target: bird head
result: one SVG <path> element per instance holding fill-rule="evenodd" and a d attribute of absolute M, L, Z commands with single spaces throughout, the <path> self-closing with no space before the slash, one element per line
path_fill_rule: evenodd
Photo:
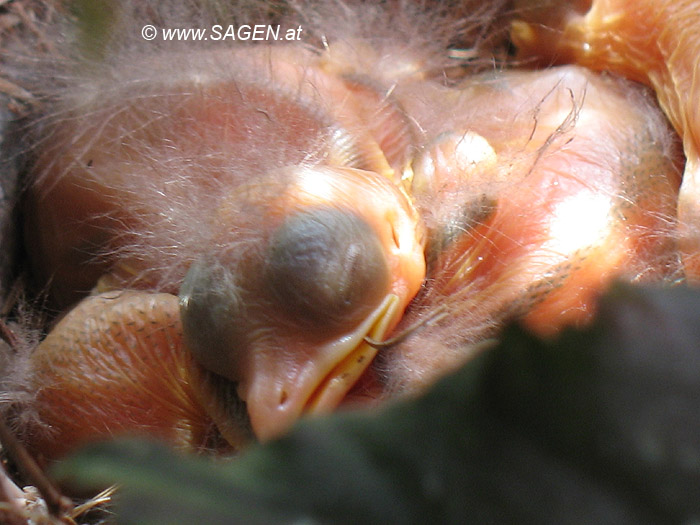
<path fill-rule="evenodd" d="M 275 188 L 285 187 L 273 195 L 265 180 L 237 190 L 223 201 L 215 216 L 214 252 L 205 254 L 192 264 L 180 289 L 181 312 L 186 344 L 204 367 L 237 383 L 240 397 L 246 402 L 254 431 L 261 440 L 278 435 L 304 412 L 317 413 L 334 409 L 371 363 L 377 351 L 364 338 L 382 339 L 399 321 L 404 310 L 419 289 L 425 274 L 422 225 L 410 199 L 392 181 L 376 173 L 353 169 L 318 167 L 291 167 L 274 174 Z M 227 225 L 236 224 L 236 232 L 229 231 Z"/>

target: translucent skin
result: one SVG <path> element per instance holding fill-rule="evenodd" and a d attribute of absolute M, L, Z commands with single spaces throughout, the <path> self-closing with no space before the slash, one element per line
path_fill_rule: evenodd
<path fill-rule="evenodd" d="M 295 181 L 275 174 L 285 167 L 303 164 L 362 169 L 394 181 L 403 165 L 412 131 L 403 113 L 373 87 L 324 72 L 318 58 L 300 48 L 266 46 L 244 51 L 231 51 L 175 57 L 192 65 L 172 75 L 169 61 L 155 56 L 121 72 L 122 78 L 138 78 L 138 88 L 125 81 L 123 85 L 75 87 L 81 106 L 61 108 L 65 118 L 42 132 L 52 139 L 31 167 L 36 183 L 30 187 L 24 204 L 26 210 L 25 235 L 32 269 L 40 286 L 49 285 L 52 305 L 64 309 L 86 294 L 105 273 L 119 284 L 176 293 L 188 266 L 203 252 L 217 227 L 226 232 L 236 225 L 216 223 L 213 215 L 227 195 L 234 191 L 244 195 L 248 206 L 282 193 Z"/>
<path fill-rule="evenodd" d="M 519 317 L 542 334 L 590 319 L 598 291 L 616 276 L 636 280 L 676 277 L 675 210 L 682 158 L 671 132 L 643 89 L 574 67 L 535 73 L 501 71 L 446 86 L 441 77 L 422 74 L 420 57 L 390 71 L 378 67 L 390 55 L 348 42 L 366 62 L 344 61 L 346 48 L 334 44 L 318 54 L 287 47 L 260 46 L 192 55 L 161 55 L 144 62 L 122 65 L 121 76 L 137 81 L 81 87 L 44 130 L 52 145 L 38 153 L 27 203 L 29 251 L 38 281 L 49 281 L 56 306 L 69 306 L 96 284 L 146 290 L 86 300 L 59 323 L 31 358 L 37 413 L 52 428 L 32 434 L 36 450 L 53 459 L 85 441 L 126 431 L 150 432 L 184 449 L 235 449 L 247 440 L 248 417 L 258 437 L 269 438 L 282 432 L 301 414 L 314 411 L 328 384 L 343 379 L 353 363 L 363 375 L 337 389 L 323 409 L 334 409 L 339 402 L 369 402 L 420 389 L 473 355 L 475 345 L 494 334 L 506 319 Z M 357 294 L 376 318 L 329 329 L 289 315 L 303 300 L 269 292 L 266 278 L 271 246 L 288 217 L 318 207 L 354 213 L 371 229 L 388 260 L 381 281 L 381 293 Z M 192 295 L 180 285 L 194 265 L 217 263 L 191 275 L 196 284 L 215 282 L 235 314 L 222 321 L 213 312 L 220 303 L 203 298 L 204 316 L 217 330 L 197 332 L 198 310 L 189 336 L 237 343 L 198 361 L 182 341 L 176 293 L 180 292 L 180 312 L 187 311 Z M 346 351 L 366 336 L 397 341 L 370 354 Z M 389 315 L 375 302 L 393 295 L 401 304 Z M 136 330 L 125 337 L 122 327 L 143 325 L 155 331 Z M 249 414 L 242 414 L 236 393 L 248 403 Z M 320 179 L 312 186 L 304 183 L 307 174 Z M 173 72 L 172 63 L 189 64 Z"/>
<path fill-rule="evenodd" d="M 523 19 L 513 24 L 512 36 L 521 57 L 526 60 L 536 57 L 541 64 L 564 63 L 575 63 L 597 71 L 610 71 L 651 86 L 656 93 L 660 105 L 676 130 L 682 138 L 686 164 L 678 205 L 679 236 L 687 278 L 692 281 L 700 281 L 700 113 L 697 102 L 700 91 L 698 59 L 700 55 L 700 10 L 697 3 L 691 0 L 603 0 L 563 2 L 555 9 L 540 7 L 537 1 L 524 0 L 520 6 Z"/>
<path fill-rule="evenodd" d="M 474 352 L 472 345 L 490 336 L 505 319 L 520 315 L 533 329 L 550 335 L 566 324 L 585 322 L 592 314 L 596 296 L 611 278 L 657 279 L 676 271 L 673 241 L 675 199 L 680 180 L 681 158 L 671 133 L 644 90 L 576 68 L 562 68 L 540 73 L 514 72 L 472 79 L 452 89 L 433 84 L 408 86 L 397 95 L 431 138 L 411 164 L 413 197 L 428 226 L 428 278 L 420 295 L 413 301 L 395 334 L 434 316 L 448 314 L 440 321 L 411 331 L 395 345 L 382 350 L 344 402 L 357 404 L 423 388 L 445 371 L 464 362 Z M 165 438 L 179 447 L 196 449 L 219 439 L 234 449 L 246 440 L 226 428 L 246 428 L 240 417 L 221 417 L 234 403 L 200 392 L 202 369 L 182 343 L 175 297 L 167 294 L 141 296 L 131 292 L 115 303 L 102 297 L 87 300 L 58 324 L 32 357 L 39 415 L 53 428 L 53 434 L 40 435 L 35 447 L 48 457 L 55 457 L 86 440 L 127 431 L 144 431 Z M 258 353 L 248 353 L 228 372 L 225 358 L 209 367 L 228 377 L 249 368 L 255 371 L 244 385 L 223 381 L 240 392 L 248 383 L 277 385 L 279 380 L 254 367 L 264 356 L 293 374 L 295 354 L 306 364 L 315 360 L 307 348 L 290 343 Z M 245 333 L 263 333 L 268 342 L 279 335 L 269 330 L 275 314 L 270 314 Z M 265 437 L 281 432 L 278 422 L 268 425 L 257 416 L 252 419 Z M 154 335 L 137 330 L 126 337 L 122 331 L 134 320 L 154 328 Z M 221 219 L 237 214 L 235 201 L 228 201 L 216 211 Z M 466 156 L 458 154 L 449 137 L 471 141 Z M 251 231 L 259 215 L 253 215 L 242 231 Z M 373 202 L 365 196 L 358 200 L 358 207 Z M 445 131 L 471 129 L 443 138 Z M 174 383 L 163 382 L 173 369 Z M 151 345 L 153 336 L 168 344 Z M 111 394 L 115 388 L 123 390 L 118 398 Z M 283 419 L 285 428 L 294 419 Z M 141 374 L 136 382 L 132 369 Z"/>
<path fill-rule="evenodd" d="M 224 274 L 195 273 L 216 288 L 205 294 L 196 282 L 180 298 L 183 313 L 197 312 L 184 323 L 191 349 L 201 365 L 231 381 L 247 405 L 256 435 L 269 438 L 290 425 L 311 402 L 315 412 L 332 409 L 370 363 L 377 350 L 362 341 L 365 335 L 381 338 L 398 323 L 402 312 L 418 291 L 425 276 L 422 223 L 399 178 L 412 147 L 412 126 L 399 106 L 361 76 L 325 72 L 329 63 L 301 47 L 260 46 L 186 56 L 191 68 L 170 76 L 170 62 L 154 60 L 122 72 L 140 79 L 139 87 L 100 85 L 99 79 L 79 97 L 80 107 L 62 108 L 71 118 L 50 123 L 44 131 L 52 140 L 33 165 L 33 183 L 25 200 L 27 249 L 35 275 L 49 287 L 54 307 L 67 307 L 91 289 L 130 288 L 178 294 L 188 270 L 197 263 L 224 270 Z M 315 268 L 331 268 L 321 279 L 300 249 L 297 263 L 284 265 L 276 245 L 288 219 L 305 214 L 335 216 L 339 224 L 356 224 L 355 233 L 339 239 L 347 248 L 329 254 L 327 245 L 311 247 L 313 253 L 329 255 Z M 308 290 L 343 314 L 332 321 L 323 318 L 324 308 L 300 296 L 298 290 Z M 372 293 L 356 292 L 359 281 Z M 288 243 L 305 239 L 303 229 Z M 46 353 L 60 353 L 63 347 L 54 345 Z M 122 343 L 115 340 L 115 352 L 121 352 Z"/>
<path fill-rule="evenodd" d="M 243 408 L 235 402 L 233 389 L 225 386 L 213 375 L 203 370 L 182 345 L 182 334 L 177 297 L 171 295 L 128 292 L 112 292 L 86 299 L 63 318 L 32 355 L 31 387 L 35 397 L 35 408 L 42 425 L 32 428 L 24 440 L 43 461 L 55 459 L 88 442 L 124 434 L 149 436 L 164 440 L 178 448 L 189 451 L 213 451 L 232 453 L 249 439 L 249 432 L 241 415 Z"/>
<path fill-rule="evenodd" d="M 536 72 L 516 72 L 471 78 L 454 91 L 437 88 L 431 109 L 438 112 L 442 103 L 455 115 L 436 122 L 406 102 L 407 107 L 440 139 L 428 144 L 414 164 L 414 193 L 429 229 L 427 285 L 404 316 L 398 332 L 434 316 L 445 317 L 419 329 L 380 354 L 377 368 L 383 392 L 419 389 L 446 370 L 463 363 L 483 339 L 495 333 L 504 320 L 517 317 L 541 335 L 552 335 L 566 325 L 582 325 L 593 316 L 597 296 L 614 277 L 646 282 L 678 275 L 678 257 L 674 243 L 676 201 L 683 161 L 678 143 L 647 91 L 619 79 L 603 77 L 583 69 L 568 67 Z M 459 147 L 468 153 L 460 160 Z"/>

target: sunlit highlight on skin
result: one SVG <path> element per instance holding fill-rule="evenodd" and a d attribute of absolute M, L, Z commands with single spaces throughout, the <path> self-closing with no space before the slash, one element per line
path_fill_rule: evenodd
<path fill-rule="evenodd" d="M 602 193 L 580 192 L 557 203 L 553 210 L 549 224 L 549 232 L 548 239 L 542 248 L 560 254 L 567 254 L 574 253 L 578 250 L 594 246 L 607 237 L 610 226 L 611 199 Z"/>

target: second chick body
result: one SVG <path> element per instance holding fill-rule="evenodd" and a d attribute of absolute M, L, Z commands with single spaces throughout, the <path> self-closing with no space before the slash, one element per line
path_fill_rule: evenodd
<path fill-rule="evenodd" d="M 140 61 L 109 68 L 121 82 L 90 72 L 90 81 L 67 91 L 40 137 L 49 146 L 37 155 L 32 174 L 35 183 L 28 194 L 26 236 L 35 274 L 50 283 L 55 305 L 68 306 L 97 283 L 141 289 L 148 305 L 159 295 L 170 310 L 180 294 L 180 320 L 146 313 L 145 330 L 120 339 L 84 320 L 93 314 L 85 307 L 64 318 L 31 357 L 37 411 L 50 425 L 61 450 L 52 450 L 43 433 L 35 443 L 50 458 L 89 439 L 129 430 L 158 434 L 186 448 L 194 445 L 184 427 L 214 425 L 233 449 L 245 441 L 245 432 L 228 430 L 220 403 L 166 391 L 158 394 L 100 372 L 100 352 L 108 352 L 110 363 L 123 351 L 145 376 L 162 374 L 158 359 L 144 359 L 140 349 L 156 334 L 165 334 L 188 393 L 208 382 L 195 378 L 216 377 L 245 402 L 254 433 L 263 440 L 280 434 L 303 413 L 333 410 L 341 402 L 365 402 L 423 388 L 438 375 L 471 357 L 472 345 L 492 335 L 504 320 L 521 315 L 535 330 L 552 334 L 563 325 L 588 320 L 597 292 L 615 276 L 642 279 L 675 275 L 678 268 L 673 236 L 676 197 L 682 160 L 674 137 L 645 90 L 574 67 L 535 73 L 500 71 L 453 84 L 422 67 L 426 54 L 400 58 L 405 67 L 382 70 L 388 56 L 403 46 L 400 33 L 374 48 L 345 36 L 314 50 L 310 46 L 266 45 L 143 55 Z M 156 411 L 174 406 L 188 417 L 118 422 L 89 397 L 118 385 Z M 61 408 L 67 399 L 85 403 L 79 413 L 100 423 L 89 432 L 75 434 L 75 417 Z M 65 380 L 60 366 L 77 368 L 83 380 Z M 207 432 L 196 433 L 197 446 L 217 441 Z M 101 296 L 92 304 L 122 299 Z"/>

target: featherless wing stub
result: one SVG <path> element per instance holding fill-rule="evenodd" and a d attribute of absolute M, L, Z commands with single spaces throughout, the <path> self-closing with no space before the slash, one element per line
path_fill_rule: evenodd
<path fill-rule="evenodd" d="M 139 292 L 110 292 L 86 299 L 61 320 L 31 356 L 31 383 L 35 398 L 35 408 L 41 424 L 29 428 L 25 440 L 38 457 L 47 460 L 56 459 L 86 443 L 119 435 L 139 435 L 157 437 L 182 450 L 232 452 L 243 446 L 250 438 L 243 405 L 232 403 L 234 396 L 224 392 L 219 381 L 201 368 L 183 345 L 177 298 L 171 295 Z"/>
<path fill-rule="evenodd" d="M 382 339 L 397 324 L 404 309 L 418 291 L 425 276 L 422 220 L 399 179 L 414 140 L 412 124 L 392 95 L 380 91 L 368 72 L 343 75 L 302 46 L 246 46 L 180 56 L 185 67 L 174 73 L 156 57 L 149 57 L 144 64 L 124 65 L 124 75 L 140 79 L 135 90 L 129 81 L 106 86 L 95 78 L 94 93 L 77 107 L 61 108 L 72 117 L 48 123 L 55 145 L 40 154 L 33 167 L 34 182 L 26 200 L 28 249 L 35 274 L 49 285 L 54 305 L 68 306 L 97 284 L 97 289 L 129 287 L 180 295 L 184 338 L 189 351 L 206 369 L 232 382 L 247 406 L 254 432 L 261 438 L 274 437 L 303 413 L 333 410 L 371 362 L 376 352 L 363 338 Z"/>
<path fill-rule="evenodd" d="M 675 138 L 648 92 L 633 83 L 572 65 L 539 71 L 495 70 L 482 74 L 447 75 L 447 43 L 458 41 L 464 22 L 437 23 L 409 2 L 329 3 L 324 6 L 343 13 L 336 20 L 321 9 L 308 13 L 317 31 L 303 43 L 188 47 L 120 47 L 113 60 L 74 64 L 60 77 L 69 83 L 31 130 L 36 144 L 24 206 L 26 249 L 37 288 L 48 288 L 51 309 L 68 309 L 94 289 L 132 289 L 89 297 L 59 322 L 31 359 L 39 412 L 53 430 L 31 439 L 52 458 L 93 437 L 132 431 L 152 433 L 182 448 L 230 451 L 254 436 L 265 441 L 281 435 L 303 414 L 330 412 L 343 403 L 377 400 L 421 388 L 466 360 L 510 318 L 519 317 L 534 331 L 548 335 L 591 319 L 599 292 L 617 277 L 634 281 L 672 279 L 680 275 L 677 248 L 677 202 L 683 158 Z M 581 17 L 589 6 L 581 2 L 536 15 L 547 26 Z M 405 10 L 396 25 L 423 20 L 402 33 L 391 24 L 376 34 L 377 13 Z M 519 53 L 545 54 L 524 31 L 522 22 L 512 27 Z M 120 398 L 136 411 L 130 421 L 118 418 Z M 149 422 L 145 406 L 158 407 L 159 415 Z M 80 418 L 91 418 L 94 424 L 79 426 Z M 163 361 L 161 374 L 149 363 Z M 357 24 L 337 27 L 349 17 Z"/>
<path fill-rule="evenodd" d="M 422 326 L 380 355 L 381 368 L 387 372 L 388 388 L 416 388 L 470 357 L 482 339 L 493 336 L 506 318 L 519 317 L 534 331 L 551 336 L 567 324 L 583 324 L 591 319 L 599 293 L 615 278 L 643 281 L 676 278 L 681 273 L 675 241 L 675 212 L 683 160 L 678 142 L 647 90 L 630 82 L 605 76 L 577 67 L 560 67 L 538 72 L 514 71 L 475 77 L 452 89 L 436 88 L 433 93 L 421 92 L 422 99 L 432 96 L 433 109 L 448 106 L 440 120 L 416 112 L 425 128 L 433 126 L 434 141 L 428 142 L 412 164 L 412 192 L 428 229 L 426 285 L 398 326 L 397 333 Z"/>

